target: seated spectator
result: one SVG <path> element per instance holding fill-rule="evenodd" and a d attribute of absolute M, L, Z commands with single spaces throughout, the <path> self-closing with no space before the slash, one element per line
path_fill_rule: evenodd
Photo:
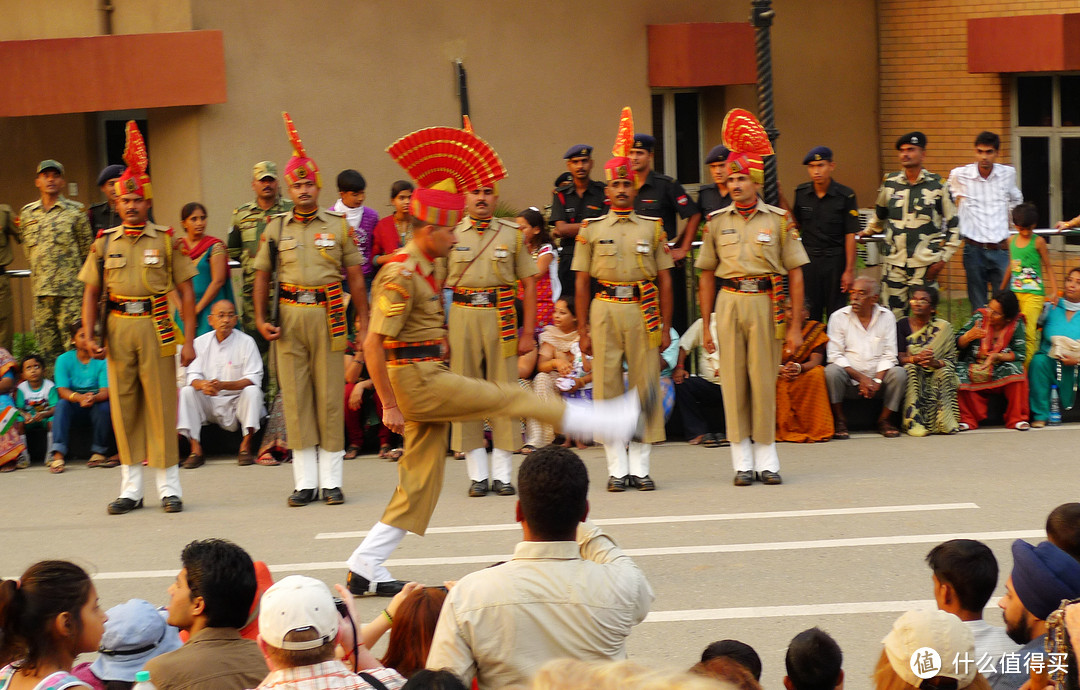
<path fill-rule="evenodd" d="M 458 677 L 448 670 L 432 670 L 422 669 L 412 676 L 406 684 L 402 686 L 402 690 L 466 690 L 466 686 Z"/>
<path fill-rule="evenodd" d="M 953 663 L 953 659 L 968 659 L 974 656 L 974 641 L 971 631 L 954 615 L 939 610 L 907 611 L 894 622 L 891 630 L 883 641 L 884 647 L 873 675 L 875 690 L 907 690 L 930 689 L 934 687 L 979 690 L 990 690 L 989 682 L 977 671 L 977 664 Z M 923 647 L 931 647 L 940 657 L 940 669 L 933 675 L 916 675 L 911 658 Z M 932 674 L 934 669 L 929 668 L 923 673 Z"/>
<path fill-rule="evenodd" d="M 660 352 L 660 392 L 665 424 L 669 421 L 676 404 L 673 376 L 674 368 L 678 361 L 681 350 L 680 343 L 681 339 L 677 330 L 672 327 L 668 329 L 670 342 L 668 347 Z M 628 375 L 624 373 L 624 384 L 629 389 Z M 624 372 L 627 367 L 624 363 Z"/>
<path fill-rule="evenodd" d="M 254 433 L 259 429 L 261 419 L 265 414 L 261 386 L 263 374 L 262 360 L 255 341 L 252 337 L 236 329 L 237 317 L 234 304 L 222 299 L 213 306 L 210 321 L 213 331 L 195 338 L 196 359 L 187 367 L 186 384 L 179 392 L 177 431 L 190 439 L 191 452 L 182 465 L 186 470 L 202 466 L 205 461 L 200 441 L 202 425 L 212 422 L 229 432 L 240 428 L 243 434 L 237 464 L 244 466 L 253 464 L 255 457 L 251 447 Z"/>
<path fill-rule="evenodd" d="M 433 669 L 448 668 L 468 684 L 476 677 L 480 690 L 525 682 L 548 660 L 566 657 L 589 660 L 624 659 L 630 629 L 645 618 L 654 595 L 643 573 L 600 528 L 588 521 L 588 475 L 584 464 L 573 451 L 549 445 L 529 455 L 519 469 L 516 518 L 522 525 L 524 541 L 517 545 L 512 561 L 466 575 L 450 590 L 438 622 L 426 667 Z"/>
<path fill-rule="evenodd" d="M 592 399 L 592 374 L 591 357 L 583 354 L 578 346 L 579 338 L 575 308 L 570 300 L 560 299 L 555 302 L 552 314 L 552 323 L 544 327 L 540 334 L 536 372 L 532 379 L 532 390 L 543 399 L 550 399 L 559 394 L 567 398 Z M 521 451 L 526 454 L 552 442 L 555 433 L 550 425 L 543 425 L 534 420 L 528 420 L 526 442 Z M 568 447 L 571 441 L 568 437 L 563 445 Z M 578 443 L 579 449 L 584 448 L 584 444 Z"/>
<path fill-rule="evenodd" d="M 1080 563 L 1050 542 L 1042 542 L 1037 547 L 1018 539 L 1012 544 L 1013 570 L 1006 583 L 1006 593 L 997 604 L 1002 609 L 1008 635 L 1016 643 L 1022 645 L 1020 649 L 1019 672 L 1007 672 L 1000 662 L 995 664 L 995 671 L 987 675 L 994 690 L 1018 690 L 1028 681 L 1030 656 L 1044 654 L 1048 616 L 1060 606 L 1062 600 L 1080 597 Z"/>
<path fill-rule="evenodd" d="M 834 421 L 834 438 L 840 440 L 850 438 L 842 403 L 844 399 L 865 398 L 882 398 L 883 406 L 878 418 L 877 429 L 886 438 L 897 438 L 901 432 L 890 422 L 890 415 L 899 410 L 905 392 L 906 371 L 897 365 L 896 342 L 896 321 L 891 311 L 879 305 L 880 283 L 864 276 L 855 279 L 850 292 L 850 305 L 833 313 L 828 320 L 828 364 L 825 372 Z"/>
<path fill-rule="evenodd" d="M 72 427 L 77 424 L 90 426 L 92 436 L 91 455 L 86 467 L 115 467 L 119 465 L 118 456 L 106 457 L 110 450 L 116 450 L 112 425 L 106 360 L 92 357 L 93 341 L 82 327 L 81 318 L 69 325 L 74 348 L 58 356 L 54 368 L 55 381 L 59 400 L 54 411 L 50 467 L 58 464 L 63 467 L 69 452 Z"/>
<path fill-rule="evenodd" d="M 1072 502 L 1063 504 L 1055 508 L 1049 515 L 1046 522 L 1046 531 L 1050 542 L 1070 555 L 1080 562 L 1080 503 Z"/>
<path fill-rule="evenodd" d="M 751 646 L 738 640 L 726 639 L 711 643 L 706 647 L 701 656 L 701 662 L 706 662 L 713 658 L 722 657 L 729 658 L 741 664 L 751 672 L 755 680 L 760 681 L 762 670 L 762 663 L 759 656 Z"/>
<path fill-rule="evenodd" d="M 178 649 L 149 660 L 145 666 L 158 690 L 241 690 L 254 687 L 266 676 L 267 666 L 256 644 L 240 635 L 239 629 L 245 625 L 257 588 L 255 568 L 249 555 L 237 545 L 219 538 L 190 542 L 181 553 L 182 568 L 169 590 L 168 623 L 187 633 L 190 638 Z"/>
<path fill-rule="evenodd" d="M 960 431 L 975 429 L 986 418 L 989 395 L 1003 393 L 1007 402 L 1005 417 L 1006 427 L 1022 431 L 1028 430 L 1028 386 L 1023 365 L 1025 354 L 1025 327 L 1016 297 L 1011 291 L 998 292 L 986 308 L 979 309 L 959 331 L 957 339 L 959 354 L 956 366 L 959 382 Z"/>
<path fill-rule="evenodd" d="M 47 439 L 44 445 L 47 449 L 51 444 L 52 419 L 58 399 L 55 383 L 44 377 L 45 365 L 44 359 L 40 355 L 30 354 L 23 358 L 20 366 L 22 381 L 18 384 L 15 395 L 15 404 L 22 418 L 21 429 L 30 449 L 31 437 Z M 64 469 L 63 461 L 56 465 L 52 460 L 48 463 L 51 473 L 61 473 Z M 31 458 L 27 454 L 23 460 L 28 466 Z"/>
<path fill-rule="evenodd" d="M 967 539 L 954 539 L 935 546 L 925 558 L 933 572 L 932 577 L 935 600 L 939 609 L 956 615 L 971 630 L 974 639 L 976 663 L 985 656 L 999 662 L 1003 654 L 1016 652 L 1019 646 L 1011 640 L 1004 628 L 993 626 L 983 620 L 983 610 L 996 588 L 998 577 L 997 561 L 989 547 L 978 541 Z"/>
<path fill-rule="evenodd" d="M 271 670 L 256 690 L 307 690 L 313 688 L 335 688 L 362 690 L 377 687 L 373 680 L 389 690 L 394 690 L 404 685 L 405 679 L 392 669 L 382 667 L 360 640 L 353 640 L 352 629 L 338 613 L 330 590 L 321 582 L 309 577 L 294 575 L 283 579 L 266 591 L 260 603 L 258 644 Z M 344 658 L 363 671 L 355 673 L 335 657 L 339 641 L 346 651 Z M 351 605 L 351 596 L 345 601 Z"/>
<path fill-rule="evenodd" d="M 371 649 L 389 629 L 390 637 L 386 652 L 381 661 L 383 665 L 396 671 L 406 678 L 411 678 L 424 668 L 430 649 L 435 629 L 446 594 L 445 587 L 425 587 L 412 581 L 406 584 L 400 592 L 394 596 L 389 605 L 370 622 L 362 627 L 361 636 L 365 647 Z"/>
<path fill-rule="evenodd" d="M 368 407 L 375 397 L 374 386 L 367 372 L 362 346 L 355 342 L 350 342 L 345 355 L 344 424 L 345 422 L 346 448 L 344 459 L 354 459 L 362 452 L 367 430 L 367 422 L 373 411 Z M 391 456 L 389 443 L 380 448 L 379 457 L 397 459 L 401 453 L 395 450 L 395 455 Z M 379 424 L 380 441 L 383 441 L 384 431 L 388 441 L 390 433 L 383 424 Z"/>
<path fill-rule="evenodd" d="M 1056 385 L 1062 410 L 1072 409 L 1076 402 L 1077 367 L 1080 359 L 1067 353 L 1060 344 L 1071 345 L 1071 341 L 1080 341 L 1080 318 L 1075 318 L 1080 309 L 1080 266 L 1070 270 L 1066 278 L 1063 296 L 1044 312 L 1042 327 L 1042 335 L 1038 351 L 1032 356 L 1028 370 L 1029 398 L 1032 428 L 1043 428 L 1049 419 L 1051 387 Z"/>
<path fill-rule="evenodd" d="M 0 688 L 69 689 L 90 687 L 71 674 L 73 662 L 78 655 L 97 651 L 102 638 L 106 616 L 99 606 L 97 592 L 88 574 L 70 561 L 40 561 L 26 570 L 18 580 L 0 580 Z"/>
<path fill-rule="evenodd" d="M 791 442 L 818 442 L 830 440 L 835 431 L 824 370 L 828 340 L 825 324 L 809 318 L 809 312 L 804 306 L 803 313 L 802 344 L 798 350 L 782 359 L 777 380 L 776 440 Z M 792 317 L 790 300 L 785 303 L 786 317 L 789 323 Z"/>
<path fill-rule="evenodd" d="M 782 679 L 786 690 L 842 690 L 844 684 L 843 657 L 840 647 L 832 637 L 815 626 L 800 633 L 794 637 L 788 647 L 785 657 L 786 676 Z"/>
<path fill-rule="evenodd" d="M 701 445 L 712 448 L 730 445 L 726 438 L 722 392 L 719 374 L 719 349 L 710 353 L 703 347 L 702 320 L 698 318 L 681 337 L 678 359 L 672 374 L 675 391 L 676 407 L 681 417 L 685 438 L 690 445 Z M 688 354 L 697 355 L 698 376 L 690 376 L 685 366 Z M 716 331 L 716 319 L 710 319 L 713 342 L 718 342 Z"/>
<path fill-rule="evenodd" d="M 899 361 L 908 374 L 902 416 L 902 427 L 909 435 L 920 437 L 930 434 L 952 434 L 959 432 L 959 410 L 957 400 L 958 379 L 955 366 L 957 357 L 955 339 L 951 324 L 945 319 L 937 318 L 938 291 L 930 286 L 915 286 L 910 289 L 909 316 L 897 322 L 897 348 Z"/>
<path fill-rule="evenodd" d="M 391 204 L 395 212 L 379 220 L 373 230 L 372 259 L 374 271 L 378 271 L 397 250 L 409 242 L 412 236 L 412 220 L 409 208 L 414 185 L 405 179 L 393 182 L 390 193 Z"/>
<path fill-rule="evenodd" d="M 143 599 L 132 599 L 109 609 L 97 657 L 94 661 L 79 664 L 72 669 L 72 674 L 96 690 L 130 690 L 134 684 L 136 673 L 141 670 L 149 659 L 178 649 L 182 643 L 177 629 L 165 623 L 164 613 Z"/>
<path fill-rule="evenodd" d="M 762 687 L 747 668 L 733 659 L 721 656 L 697 663 L 689 669 L 690 673 L 719 680 L 736 690 L 762 690 Z"/>
<path fill-rule="evenodd" d="M 27 466 L 24 462 L 21 466 L 19 462 L 26 450 L 25 438 L 18 427 L 19 414 L 15 404 L 14 394 L 18 383 L 18 363 L 5 348 L 0 347 L 0 433 L 0 472 L 8 472 Z"/>

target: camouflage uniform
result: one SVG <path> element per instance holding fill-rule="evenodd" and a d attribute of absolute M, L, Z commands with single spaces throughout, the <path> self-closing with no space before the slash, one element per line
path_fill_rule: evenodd
<path fill-rule="evenodd" d="M 925 274 L 930 266 L 940 261 L 947 262 L 960 246 L 956 209 L 947 185 L 941 176 L 923 169 L 914 183 L 909 183 L 904 170 L 885 176 L 877 196 L 876 205 L 876 218 L 871 224 L 872 231 L 883 230 L 885 237 L 885 248 L 882 299 L 899 319 L 906 314 L 909 286 L 926 283 Z"/>
<path fill-rule="evenodd" d="M 33 318 L 38 352 L 44 356 L 50 368 L 58 355 L 65 351 L 70 340 L 68 326 L 80 317 L 82 304 L 82 286 L 77 276 L 88 254 L 93 237 L 83 204 L 60 197 L 48 211 L 43 208 L 40 200 L 27 204 L 20 212 L 19 225 L 31 269 L 31 284 L 34 297 Z"/>
<path fill-rule="evenodd" d="M 13 343 L 13 298 L 10 288 L 10 278 L 5 274 L 7 266 L 13 261 L 13 256 L 11 240 L 20 241 L 20 237 L 16 228 L 14 214 L 10 206 L 0 204 L 0 348 L 11 351 Z"/>
<path fill-rule="evenodd" d="M 280 198 L 269 209 L 263 210 L 254 200 L 236 208 L 233 212 L 230 232 L 228 238 L 229 258 L 240 261 L 243 281 L 242 292 L 242 327 L 244 331 L 255 338 L 261 352 L 265 354 L 269 348 L 267 343 L 256 328 L 252 293 L 255 269 L 254 259 L 258 250 L 259 240 L 271 216 L 284 213 L 292 209 L 294 202 Z"/>

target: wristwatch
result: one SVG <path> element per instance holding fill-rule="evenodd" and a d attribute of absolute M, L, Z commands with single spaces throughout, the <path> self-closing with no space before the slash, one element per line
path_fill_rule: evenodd
<path fill-rule="evenodd" d="M 880 378 L 876 378 L 876 377 L 872 379 L 873 382 L 879 385 L 883 384 L 882 383 L 882 381 Z"/>

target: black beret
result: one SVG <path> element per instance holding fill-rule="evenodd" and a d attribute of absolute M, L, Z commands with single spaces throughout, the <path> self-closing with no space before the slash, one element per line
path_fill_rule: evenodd
<path fill-rule="evenodd" d="M 708 165 L 715 163 L 721 163 L 726 161 L 730 154 L 729 149 L 722 144 L 714 147 L 709 151 L 705 159 L 705 164 Z"/>
<path fill-rule="evenodd" d="M 648 134 L 641 134 L 635 133 L 632 142 L 631 148 L 642 149 L 651 152 L 654 150 L 656 141 L 654 137 Z"/>
<path fill-rule="evenodd" d="M 125 171 L 125 166 L 117 164 L 113 164 L 106 167 L 102 170 L 97 179 L 97 186 L 99 187 L 105 184 L 108 180 L 121 177 Z"/>
<path fill-rule="evenodd" d="M 564 155 L 564 159 L 570 159 L 580 157 L 591 157 L 593 149 L 593 147 L 585 144 L 578 144 L 569 148 Z"/>
<path fill-rule="evenodd" d="M 818 146 L 811 149 L 803 160 L 803 165 L 807 165 L 814 161 L 833 161 L 833 152 L 827 146 Z"/>
<path fill-rule="evenodd" d="M 912 131 L 898 138 L 896 142 L 896 149 L 900 149 L 904 145 L 914 145 L 926 149 L 927 141 L 926 135 L 918 131 Z"/>

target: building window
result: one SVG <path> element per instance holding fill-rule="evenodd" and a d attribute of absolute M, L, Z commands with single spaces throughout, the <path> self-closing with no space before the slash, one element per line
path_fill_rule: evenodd
<path fill-rule="evenodd" d="M 701 157 L 702 127 L 700 92 L 692 90 L 657 90 L 652 95 L 653 134 L 657 142 L 654 154 L 654 167 L 659 172 L 673 176 L 686 186 L 701 183 L 702 168 Z"/>
<path fill-rule="evenodd" d="M 1052 227 L 1060 220 L 1067 220 L 1080 215 L 1080 75 L 1044 75 L 1018 76 L 1013 80 L 1012 99 L 1012 121 L 1013 145 L 1021 187 L 1025 200 L 1035 204 L 1039 211 L 1039 227 Z M 1070 242 L 1080 241 L 1070 237 Z"/>

